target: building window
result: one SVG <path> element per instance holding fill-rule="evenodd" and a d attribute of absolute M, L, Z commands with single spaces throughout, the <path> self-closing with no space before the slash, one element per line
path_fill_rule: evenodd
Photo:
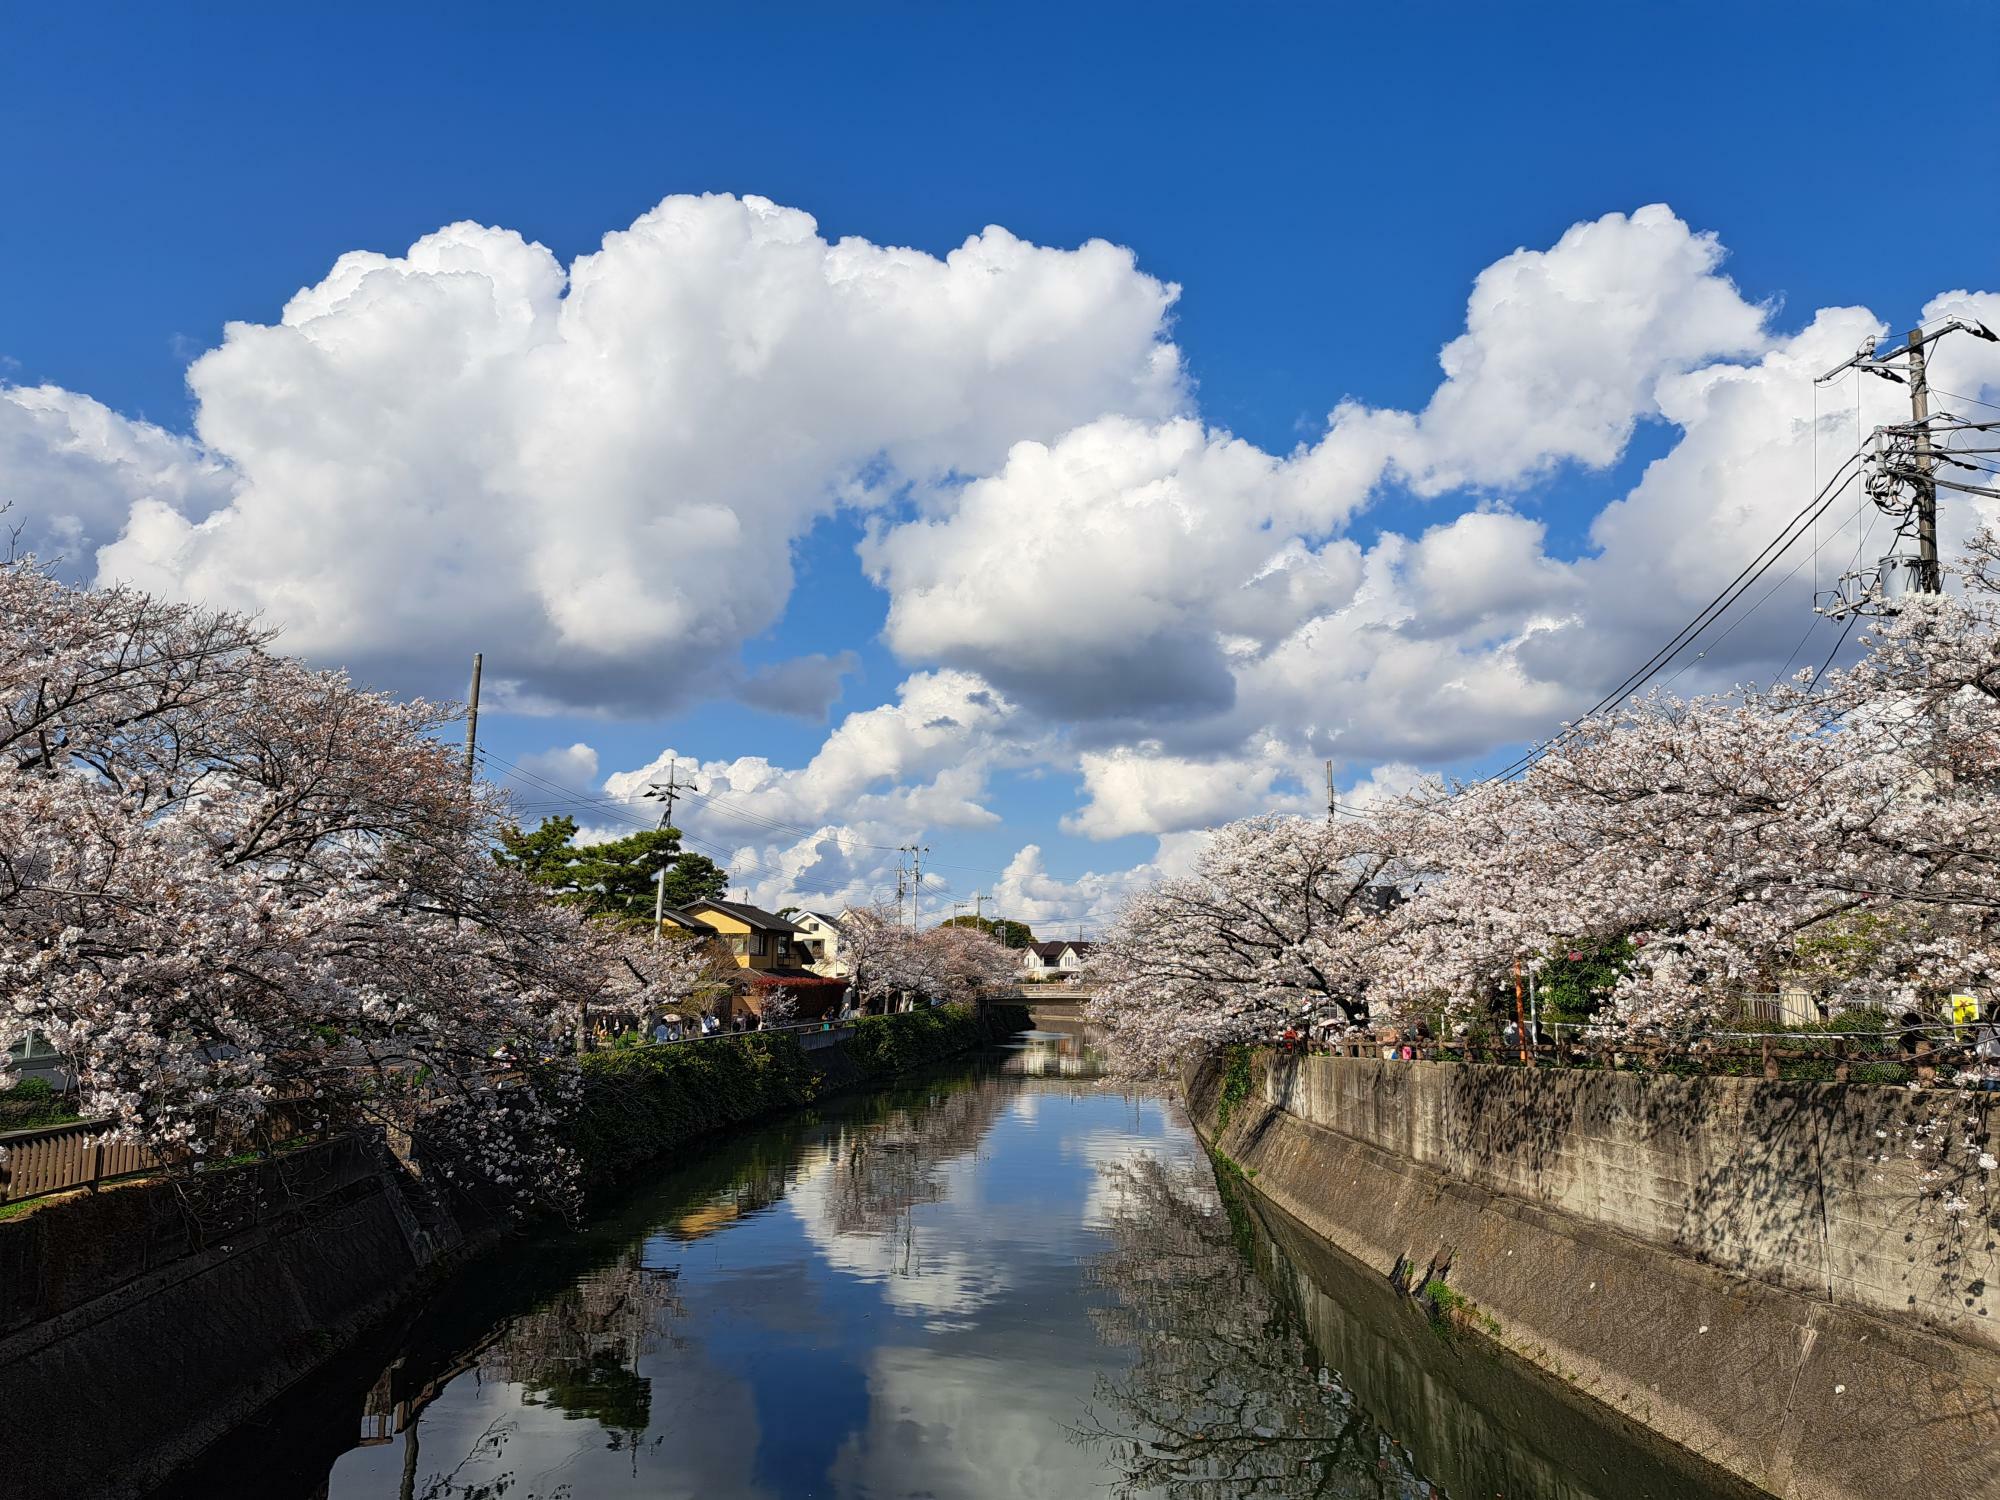
<path fill-rule="evenodd" d="M 730 953 L 737 956 L 745 956 L 747 939 L 744 934 L 732 934 L 726 937 Z"/>
<path fill-rule="evenodd" d="M 766 937 L 761 931 L 749 935 L 749 953 L 753 956 L 763 956 L 766 952 Z"/>

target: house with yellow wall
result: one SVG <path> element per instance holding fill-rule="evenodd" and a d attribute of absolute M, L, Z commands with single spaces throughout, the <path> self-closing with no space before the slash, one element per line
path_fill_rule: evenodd
<path fill-rule="evenodd" d="M 681 920 L 691 916 L 713 931 L 741 967 L 759 971 L 798 968 L 813 957 L 800 941 L 803 931 L 788 919 L 744 903 L 702 899 L 679 910 Z"/>

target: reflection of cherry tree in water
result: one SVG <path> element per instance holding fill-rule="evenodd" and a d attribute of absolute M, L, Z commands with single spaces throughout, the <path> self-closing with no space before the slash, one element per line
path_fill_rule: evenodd
<path fill-rule="evenodd" d="M 487 1427 L 453 1471 L 431 1477 L 421 1490 L 413 1489 L 412 1476 L 406 1471 L 401 1500 L 511 1500 L 570 1500 L 571 1487 L 566 1483 L 545 1491 L 516 1491 L 517 1475 L 505 1470 L 487 1479 L 460 1479 L 466 1468 L 498 1463 L 517 1427 L 512 1421 L 497 1420 Z M 407 1451 L 416 1452 L 414 1445 Z"/>
<path fill-rule="evenodd" d="M 609 1450 L 632 1452 L 634 1464 L 651 1422 L 651 1381 L 638 1370 L 639 1361 L 665 1342 L 679 1348 L 681 1341 L 659 1325 L 682 1312 L 674 1272 L 642 1265 L 640 1247 L 633 1247 L 611 1264 L 596 1269 L 530 1313 L 512 1319 L 462 1355 L 458 1363 L 428 1383 L 400 1412 L 403 1443 L 402 1500 L 569 1500 L 570 1485 L 519 1491 L 517 1474 L 499 1466 L 519 1424 L 504 1416 L 488 1425 L 452 1469 L 419 1480 L 419 1432 L 423 1411 L 452 1380 L 467 1369 L 520 1386 L 525 1403 L 552 1407 L 571 1419 L 596 1421 L 605 1430 Z"/>
<path fill-rule="evenodd" d="M 1413 1500 L 1442 1494 L 1374 1424 L 1330 1371 L 1317 1367 L 1294 1319 L 1257 1277 L 1246 1254 L 1251 1226 L 1235 1203 L 1219 1201 L 1205 1174 L 1144 1156 L 1103 1166 L 1113 1203 L 1107 1230 L 1113 1245 L 1088 1268 L 1091 1279 L 1115 1300 L 1092 1314 L 1104 1342 L 1137 1350 L 1130 1372 L 1098 1380 L 1097 1400 L 1123 1420 L 1114 1422 L 1094 1407 L 1074 1433 L 1079 1441 L 1102 1447 L 1122 1474 L 1117 1493 L 1128 1496 L 1159 1493 L 1181 1500 L 1224 1500 L 1228 1497 L 1362 1496 Z"/>
<path fill-rule="evenodd" d="M 651 1421 L 651 1380 L 639 1370 L 639 1361 L 659 1346 L 663 1318 L 682 1313 L 674 1272 L 642 1265 L 640 1248 L 635 1246 L 613 1264 L 598 1268 L 531 1313 L 512 1320 L 479 1360 L 483 1372 L 523 1386 L 525 1402 L 553 1407 L 572 1419 L 596 1421 L 604 1428 L 609 1449 L 637 1448 Z"/>
<path fill-rule="evenodd" d="M 832 1184 L 828 1199 L 833 1229 L 840 1234 L 910 1234 L 912 1210 L 919 1205 L 943 1201 L 948 1191 L 941 1172 L 951 1162 L 975 1150 L 1013 1095 L 993 1081 L 984 1080 L 931 1096 L 918 1108 L 897 1108 L 883 1120 L 852 1131 L 843 1131 L 833 1147 Z"/>

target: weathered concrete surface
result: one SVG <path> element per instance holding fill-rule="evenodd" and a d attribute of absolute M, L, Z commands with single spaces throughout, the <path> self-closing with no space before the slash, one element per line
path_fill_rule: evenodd
<path fill-rule="evenodd" d="M 1692 1456 L 1636 1421 L 1622 1420 L 1554 1375 L 1522 1360 L 1500 1356 L 1475 1338 L 1442 1335 L 1419 1304 L 1383 1277 L 1342 1253 L 1267 1200 L 1259 1197 L 1254 1211 L 1270 1237 L 1255 1243 L 1262 1271 L 1286 1292 L 1308 1330 L 1312 1350 L 1354 1390 L 1366 1392 L 1369 1414 L 1388 1432 L 1419 1436 L 1423 1472 L 1450 1496 L 1585 1500 L 1642 1495 L 1647 1500 L 1746 1500 L 1763 1492 Z"/>
<path fill-rule="evenodd" d="M 174 1185 L 141 1183 L 88 1199 L 79 1215 L 44 1212 L 5 1226 L 16 1246 L 60 1230 L 64 1244 L 14 1258 L 14 1265 L 43 1264 L 41 1303 L 51 1314 L 0 1340 L 0 1408 L 7 1416 L 6 1492 L 46 1500 L 137 1495 L 321 1362 L 422 1283 L 436 1259 L 435 1238 L 391 1159 L 283 1212 L 252 1215 L 200 1247 L 148 1264 L 149 1230 L 185 1217 Z M 96 1264 L 76 1264 L 67 1250 L 94 1245 Z"/>
<path fill-rule="evenodd" d="M 1694 1080 L 1680 1101 L 1693 1117 L 1669 1122 L 1666 1091 L 1634 1100 L 1621 1076 L 1458 1078 L 1491 1070 L 1320 1058 L 1267 1070 L 1221 1131 L 1215 1129 L 1220 1075 L 1211 1067 L 1190 1077 L 1190 1105 L 1203 1132 L 1247 1173 L 1254 1188 L 1335 1247 L 1383 1275 L 1441 1276 L 1497 1323 L 1499 1343 L 1681 1446 L 1773 1493 L 1802 1500 L 2000 1495 L 2000 1357 L 1982 1341 L 1947 1337 L 1908 1312 L 1898 1320 L 1835 1301 L 1810 1273 L 1761 1279 L 1697 1259 L 1703 1247 L 1768 1267 L 1787 1243 L 1810 1255 L 1812 1215 L 1780 1201 L 1797 1185 L 1824 1180 L 1839 1202 L 1837 1157 L 1823 1177 L 1800 1178 L 1783 1155 L 1761 1160 L 1751 1148 L 1764 1138 L 1801 1140 L 1799 1110 L 1749 1096 L 1757 1084 L 1710 1091 Z M 1821 1242 L 1871 1246 L 1878 1267 L 1892 1231 L 1888 1205 L 1870 1200 L 1847 1211 L 1865 1230 L 1821 1232 Z M 1821 1117 L 1862 1121 L 1882 1117 L 1880 1100 L 1819 1106 Z M 1544 1108 L 1529 1096 L 1534 1082 L 1561 1085 Z"/>
<path fill-rule="evenodd" d="M 1277 1060 L 1266 1076 L 1266 1100 L 1298 1118 L 1371 1144 L 1464 1182 L 1551 1207 L 1690 1257 L 1842 1305 L 1922 1322 L 2000 1350 L 2000 1174 L 1978 1167 L 1994 1131 L 1988 1096 L 1879 1087 L 1573 1070 L 1543 1070 L 1318 1057 Z"/>

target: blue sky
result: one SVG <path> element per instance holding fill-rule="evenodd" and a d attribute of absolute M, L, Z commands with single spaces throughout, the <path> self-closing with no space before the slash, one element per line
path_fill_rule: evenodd
<path fill-rule="evenodd" d="M 686 660 L 688 629 L 675 625 L 561 685 L 562 648 L 542 642 L 539 713 L 494 711 L 481 724 L 495 752 L 587 793 L 662 752 L 799 769 L 846 716 L 895 702 L 913 672 L 973 672 L 1023 706 L 993 744 L 930 745 L 900 778 L 908 806 L 855 813 L 851 776 L 830 797 L 734 775 L 706 833 L 761 896 L 859 897 L 882 881 L 895 826 L 930 843 L 959 893 L 1013 876 L 1007 899 L 1050 922 L 1089 922 L 1218 818 L 1291 802 L 1327 752 L 1347 788 L 1395 780 L 1377 767 L 1476 770 L 1615 679 L 1793 509 L 1825 433 L 1779 459 L 1748 452 L 1749 417 L 1690 424 L 1658 382 L 1729 363 L 1773 373 L 1769 429 L 1805 415 L 1795 371 L 1873 320 L 1903 328 L 1945 293 L 1993 287 L 1992 91 L 1934 42 L 1991 25 L 1979 6 L 1933 7 L 1920 33 L 1883 6 L 929 7 L 343 7 L 337 14 L 228 5 L 175 8 L 79 4 L 0 18 L 2 379 L 19 390 L 52 388 L 185 437 L 196 430 L 189 364 L 225 343 L 225 324 L 276 325 L 287 300 L 356 249 L 392 256 L 459 219 L 517 231 L 566 267 L 673 194 L 754 194 L 813 216 L 819 233 L 945 256 L 989 224 L 1063 252 L 1099 238 L 1133 253 L 1117 297 L 1178 285 L 1155 320 L 1087 303 L 1104 289 L 1065 264 L 1080 311 L 1048 336 L 1051 366 L 1003 378 L 1039 388 L 1049 368 L 1103 368 L 1059 407 L 942 442 L 921 474 L 884 418 L 888 476 L 856 504 L 775 500 L 767 551 L 791 558 L 791 581 L 744 574 L 743 593 L 770 595 L 700 653 L 743 663 L 732 682 L 620 702 L 604 680 Z M 955 578 L 1006 566 L 964 519 L 864 567 L 856 545 L 919 519 L 951 522 L 963 486 L 996 475 L 1011 441 L 1050 443 L 1106 414 L 1148 424 L 1182 416 L 1281 460 L 1324 439 L 1343 399 L 1377 414 L 1423 412 L 1479 277 L 1518 249 L 1552 255 L 1573 227 L 1668 204 L 1657 277 L 1612 232 L 1495 290 L 1516 307 L 1553 282 L 1574 325 L 1523 351 L 1559 318 L 1496 316 L 1483 367 L 1536 392 L 1534 411 L 1609 378 L 1630 408 L 1488 465 L 1522 417 L 1477 390 L 1420 457 L 1403 444 L 1370 483 L 1282 518 L 1232 480 L 1211 502 L 1276 541 L 1293 534 L 1329 576 L 1242 656 L 1227 589 L 1192 577 L 1126 579 L 1135 599 L 1181 611 L 1132 662 L 1070 616 L 1137 607 L 1068 574 L 1051 581 L 1049 629 L 1023 637 L 1008 600 L 959 598 Z M 77 491 L 66 567 L 274 613 L 331 582 L 259 552 L 192 563 L 182 540 L 99 553 L 135 501 L 160 496 L 196 525 L 237 489 L 304 472 L 280 450 L 300 416 L 334 404 L 251 351 L 217 372 L 200 440 L 132 456 L 65 405 L 0 438 L 0 478 L 35 537 L 54 474 Z M 460 644 L 415 612 L 372 636 L 298 625 L 300 648 L 402 690 L 461 693 Z M 502 528 L 489 469 L 461 508 L 435 490 L 494 423 L 535 425 L 537 410 L 507 403 L 408 463 L 382 503 L 434 511 L 438 530 Z M 851 651 L 837 700 L 781 714 L 743 702 L 746 672 Z M 1592 523 L 1681 448 L 1689 475 L 1660 474 L 1623 559 Z M 1363 656 L 1314 679 L 1275 644 L 1316 620 Z M 1033 506 L 1027 474 L 991 502 L 1115 557 L 1126 544 Z M 1074 672 L 1094 660 L 1113 684 L 1160 674 L 1130 712 L 1096 715 Z M 1782 628 L 1743 630 L 1736 675 L 1775 668 L 1808 620 L 1795 611 Z M 857 828 L 840 860 L 782 860 L 788 829 Z M 1674 563 L 1649 527 L 1713 528 L 1710 563 Z M 1504 516 L 1507 528 L 1455 532 L 1422 557 L 1389 549 L 1464 515 Z M 365 424 L 310 460 L 315 473 L 380 457 Z M 1537 603 L 1465 570 L 1482 557 L 1549 581 Z M 313 545 L 366 552 L 380 532 L 363 512 Z M 1163 397 L 1135 362 L 1174 349 L 1181 382 Z M 997 411 L 1022 394 L 968 374 L 964 402 Z M 572 496 L 548 486 L 526 497 L 538 537 Z M 885 389 L 937 377 L 884 360 L 862 374 Z M 602 546 L 671 548 L 687 518 Z M 133 473 L 182 461 L 215 469 L 198 483 Z M 1042 849 L 1043 887 L 1010 863 L 1026 843 Z M 1614 376 L 1577 345 L 1626 343 Z M 854 480 L 775 473 L 771 492 Z M 595 765 L 528 759 L 581 741 Z M 1188 548 L 1207 556 L 1244 543 L 1195 530 Z M 1476 622 L 1439 601 L 1492 593 Z M 1817 311 L 1867 308 L 1811 338 Z M 1629 328 L 1607 309 L 1637 299 L 1651 310 Z M 1095 334 L 1122 316 L 1138 319 L 1124 344 Z M 1354 605 L 1402 589 L 1386 620 Z M 891 599 L 907 599 L 907 622 L 885 643 Z M 1914 66 L 1927 80 L 1913 104 L 1896 94 Z M 938 791 L 941 764 L 978 772 Z M 754 470 L 762 441 L 733 435 Z"/>

